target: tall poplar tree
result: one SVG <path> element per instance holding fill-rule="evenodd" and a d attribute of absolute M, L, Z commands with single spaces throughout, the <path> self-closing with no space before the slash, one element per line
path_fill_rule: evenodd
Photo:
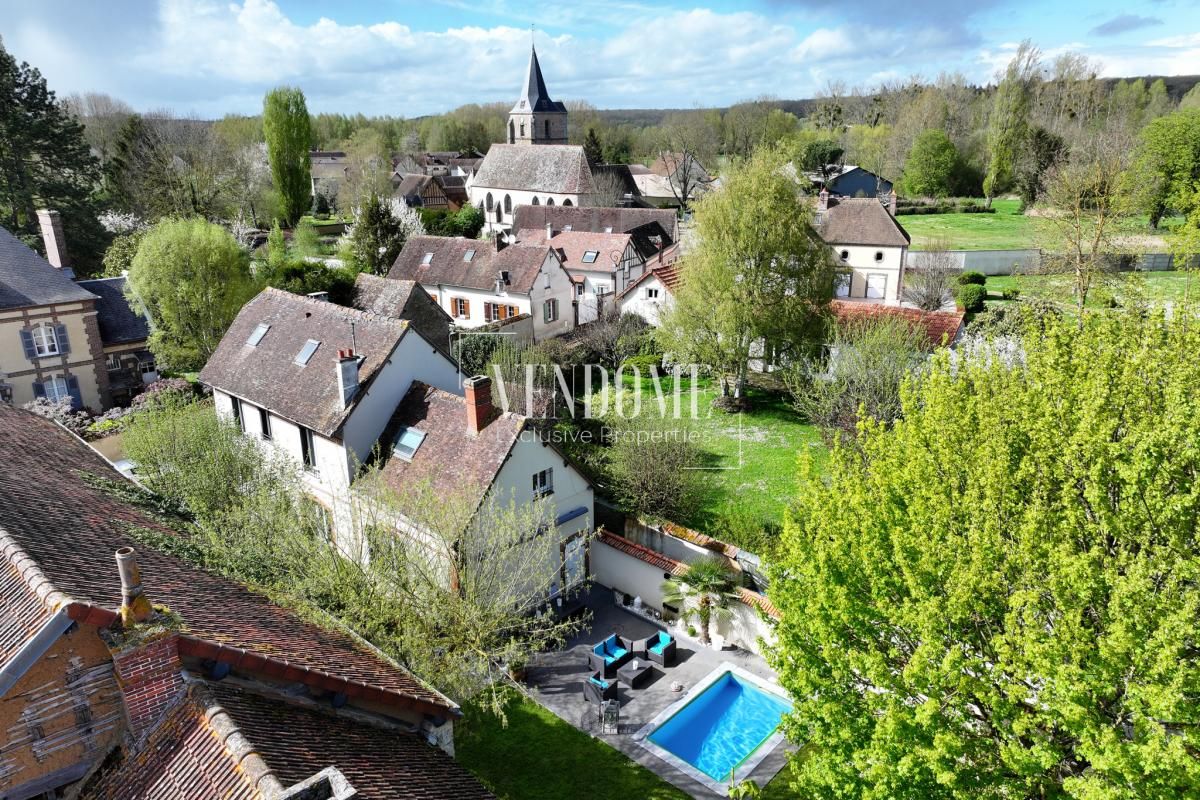
<path fill-rule="evenodd" d="M 286 224 L 294 224 L 309 209 L 311 194 L 311 176 L 309 152 L 312 140 L 311 122 L 303 93 L 298 87 L 279 87 L 268 92 L 264 99 L 263 126 L 272 177 L 280 199 L 280 211 Z"/>
<path fill-rule="evenodd" d="M 1040 68 L 1040 51 L 1027 40 L 1021 44 L 1008 66 L 1004 77 L 997 88 L 989 121 L 987 145 L 989 161 L 983 185 L 984 194 L 988 202 L 1011 184 L 1017 156 L 1028 135 L 1033 86 L 1038 77 Z"/>

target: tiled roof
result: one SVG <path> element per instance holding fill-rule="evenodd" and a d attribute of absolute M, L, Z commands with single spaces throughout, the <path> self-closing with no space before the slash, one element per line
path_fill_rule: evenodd
<path fill-rule="evenodd" d="M 506 270 L 509 274 L 509 291 L 522 294 L 529 294 L 546 259 L 549 248 L 544 246 L 511 245 L 497 253 L 492 242 L 455 237 L 415 236 L 407 241 L 388 274 L 389 279 L 411 280 L 426 285 L 441 285 L 494 291 L 499 273 Z M 433 254 L 428 264 L 424 262 L 426 254 Z M 473 250 L 475 255 L 466 261 L 466 255 Z"/>
<path fill-rule="evenodd" d="M 673 263 L 661 266 L 656 266 L 651 262 L 647 264 L 647 269 L 636 279 L 627 286 L 616 298 L 620 299 L 628 295 L 638 287 L 653 278 L 657 278 L 669 292 L 673 294 L 681 283 L 682 278 L 679 267 Z"/>
<path fill-rule="evenodd" d="M 137 509 L 94 487 L 84 476 L 97 476 L 119 482 L 125 480 L 88 446 L 53 423 L 28 412 L 0 405 L 0 552 L 8 564 L 19 563 L 27 587 L 37 592 L 48 610 L 66 609 L 73 620 L 99 625 L 112 625 L 121 602 L 120 584 L 112 554 L 126 545 L 136 548 L 146 593 L 152 602 L 166 605 L 184 621 L 178 649 L 186 655 L 219 660 L 280 679 L 307 683 L 375 702 L 445 711 L 454 705 L 350 634 L 312 624 L 240 584 L 206 572 L 132 539 L 130 527 L 161 529 L 159 525 Z M 27 604 L 24 590 L 5 579 L 5 603 L 11 607 Z M 24 610 L 19 618 L 27 628 L 33 618 Z M 5 621 L 6 635 L 14 623 Z"/>
<path fill-rule="evenodd" d="M 126 280 L 123 276 L 93 280 L 79 281 L 78 285 L 98 297 L 96 304 L 98 323 L 103 345 L 125 344 L 147 340 L 150 333 L 149 324 L 145 315 L 135 311 L 125 294 Z"/>
<path fill-rule="evenodd" d="M 404 174 L 394 193 L 401 197 L 408 198 L 408 197 L 419 196 L 426 185 L 433 181 L 432 177 L 422 174 Z"/>
<path fill-rule="evenodd" d="M 453 497 L 458 501 L 479 505 L 525 426 L 525 417 L 509 412 L 501 412 L 478 434 L 468 433 L 465 398 L 415 382 L 396 411 L 381 439 L 382 480 L 402 497 L 407 493 L 426 487 L 440 497 Z M 402 427 L 416 428 L 426 435 L 409 462 L 394 455 L 391 442 Z"/>
<path fill-rule="evenodd" d="M 200 374 L 201 382 L 245 399 L 326 436 L 334 436 L 405 333 L 408 323 L 271 288 L 267 288 L 244 306 Z M 337 350 L 352 347 L 363 360 L 359 369 L 360 390 L 343 411 L 336 369 Z M 305 367 L 294 363 L 297 355 L 310 339 L 321 343 Z M 271 326 L 256 346 L 248 345 L 248 339 L 260 323 Z"/>
<path fill-rule="evenodd" d="M 638 228 L 656 222 L 673 242 L 678 239 L 678 218 L 675 211 L 670 209 L 614 208 L 603 207 L 573 206 L 519 205 L 514 211 L 513 229 L 544 228 L 549 222 L 556 231 L 565 230 L 568 226 L 574 231 L 589 231 L 603 233 L 608 229 L 621 233 L 634 233 Z"/>
<path fill-rule="evenodd" d="M 831 245 L 906 246 L 910 241 L 909 235 L 883 204 L 877 198 L 830 198 L 828 208 L 818 224 L 818 229 L 824 241 Z"/>
<path fill-rule="evenodd" d="M 359 309 L 379 316 L 407 320 L 429 343 L 448 355 L 449 335 L 452 319 L 425 290 L 413 281 L 379 277 L 368 273 L 360 273 L 356 278 L 355 284 L 356 294 L 354 304 Z"/>
<path fill-rule="evenodd" d="M 905 320 L 924 331 L 931 345 L 953 344 L 957 339 L 962 327 L 965 316 L 964 311 L 942 312 L 928 312 L 917 309 L 858 301 L 833 300 L 831 306 L 837 320 L 843 322 L 871 318 L 890 317 Z"/>
<path fill-rule="evenodd" d="M 476 187 L 501 191 L 506 189 L 557 194 L 588 195 L 594 192 L 593 180 L 582 147 L 574 145 L 525 145 L 493 144 L 480 165 L 472 185 Z"/>
<path fill-rule="evenodd" d="M 524 244 L 548 244 L 558 252 L 564 266 L 568 271 L 573 270 L 598 271 L 611 273 L 616 272 L 621 259 L 632 238 L 628 233 L 599 233 L 584 231 L 556 231 L 551 239 L 547 242 L 545 229 L 520 229 L 517 234 L 518 241 Z M 586 263 L 582 260 L 587 252 L 593 252 L 597 254 L 592 263 Z M 615 264 L 612 257 L 616 252 L 618 259 Z"/>
<path fill-rule="evenodd" d="M 19 570 L 4 554 L 0 553 L 3 559 L 0 563 L 0 666 L 6 665 L 30 639 L 34 637 L 52 617 L 53 611 L 44 604 L 36 592 L 32 590 Z"/>
<path fill-rule="evenodd" d="M 62 271 L 52 266 L 43 258 L 15 237 L 6 229 L 0 227 L 0 309 L 18 308 L 84 301 L 93 299 L 94 295 L 74 282 Z"/>

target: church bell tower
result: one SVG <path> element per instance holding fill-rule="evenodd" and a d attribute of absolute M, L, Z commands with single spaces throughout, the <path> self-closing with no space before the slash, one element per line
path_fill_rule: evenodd
<path fill-rule="evenodd" d="M 509 114 L 507 137 L 508 144 L 568 144 L 567 109 L 563 103 L 551 99 L 544 81 L 535 49 L 532 49 L 526 78 L 521 95 Z"/>

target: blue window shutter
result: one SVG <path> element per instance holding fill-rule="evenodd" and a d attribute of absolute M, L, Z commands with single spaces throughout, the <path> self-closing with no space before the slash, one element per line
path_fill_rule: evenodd
<path fill-rule="evenodd" d="M 69 393 L 72 399 L 72 404 L 74 409 L 79 409 L 83 407 L 81 392 L 77 375 L 66 376 L 66 381 Z"/>
<path fill-rule="evenodd" d="M 19 331 L 25 356 L 28 360 L 33 361 L 37 358 L 36 350 L 34 344 L 31 331 L 27 329 Z"/>
<path fill-rule="evenodd" d="M 35 399 L 44 399 L 46 396 L 45 388 L 42 382 L 34 382 L 32 385 Z"/>
<path fill-rule="evenodd" d="M 70 351 L 69 337 L 68 336 L 66 324 L 55 324 L 55 333 L 57 340 L 60 355 L 67 355 Z"/>

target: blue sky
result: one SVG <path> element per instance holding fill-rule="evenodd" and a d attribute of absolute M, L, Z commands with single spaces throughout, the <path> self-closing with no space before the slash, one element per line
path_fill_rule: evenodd
<path fill-rule="evenodd" d="M 1094 60 L 1103 75 L 1200 74 L 1200 4 L 1192 0 L 1062 3 L 1027 0 L 781 0 L 686 2 L 662 0 L 383 0 L 339 3 L 328 0 L 47 0 L 0 0 L 0 33 L 8 50 L 39 67 L 58 92 L 101 91 L 120 97 L 140 110 L 165 109 L 211 118 L 228 112 L 255 113 L 267 88 L 284 83 L 303 87 L 312 111 L 419 116 L 470 102 L 511 101 L 523 76 L 533 23 L 544 72 L 555 99 L 583 99 L 603 108 L 720 106 L 755 97 L 808 98 L 833 81 L 866 88 L 881 81 L 956 72 L 984 84 L 1005 64 L 1019 41 L 1029 37 L 1049 55 L 1076 50 Z"/>

